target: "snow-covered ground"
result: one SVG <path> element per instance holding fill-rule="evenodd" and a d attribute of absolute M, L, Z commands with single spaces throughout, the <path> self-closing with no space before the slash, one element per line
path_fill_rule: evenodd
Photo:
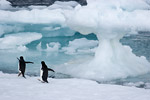
<path fill-rule="evenodd" d="M 89 80 L 79 79 L 52 79 L 50 78 L 48 79 L 49 83 L 42 83 L 36 79 L 38 79 L 38 77 L 31 77 L 27 76 L 27 79 L 21 78 L 23 77 L 18 77 L 17 74 L 5 74 L 1 72 L 0 73 L 0 100 L 150 100 L 150 90 L 148 89 L 144 89 L 132 87 L 121 86 L 117 85 L 99 84 L 97 82 Z"/>

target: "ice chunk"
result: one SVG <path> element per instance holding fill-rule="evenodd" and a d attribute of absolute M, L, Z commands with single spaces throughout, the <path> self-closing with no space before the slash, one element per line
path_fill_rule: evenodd
<path fill-rule="evenodd" d="M 10 2 L 9 2 L 6 0 L 0 0 L 0 9 L 7 9 L 11 8 Z"/>
<path fill-rule="evenodd" d="M 16 32 L 14 33 L 21 31 L 25 30 L 22 28 L 24 27 L 22 27 L 18 25 L 10 26 L 12 25 L 4 25 L 6 24 L 2 25 L 4 24 L 0 25 L 0 36 L 6 33 L 11 32 Z"/>
<path fill-rule="evenodd" d="M 35 40 L 37 40 L 41 38 L 43 36 L 39 33 L 36 33 L 32 32 L 34 33 L 29 32 L 26 32 L 22 33 L 18 33 L 14 34 L 6 35 L 2 38 L 0 38 L 0 49 L 11 49 L 18 48 L 20 50 L 26 50 L 26 49 L 25 45 Z"/>
<path fill-rule="evenodd" d="M 50 9 L 61 9 L 72 10 L 74 7 L 78 5 L 78 3 L 74 1 L 63 2 L 57 1 L 52 5 L 47 8 Z"/>
<path fill-rule="evenodd" d="M 37 47 L 37 50 L 41 51 L 54 52 L 58 52 L 60 47 L 61 47 L 61 44 L 59 42 L 55 42 L 47 43 L 46 46 L 47 48 L 46 49 L 42 49 L 41 46 L 41 42 L 37 45 L 36 49 Z"/>
<path fill-rule="evenodd" d="M 55 50 L 55 52 L 59 50 L 60 46 L 61 46 L 60 43 L 57 42 L 55 43 L 56 42 L 52 42 L 46 45 L 47 47 L 47 51 L 48 51 L 54 52 Z"/>
<path fill-rule="evenodd" d="M 70 12 L 70 15 L 66 13 L 67 21 L 67 25 L 72 28 L 72 29 L 82 33 L 83 34 L 95 33 L 99 41 L 99 45 L 95 53 L 95 56 L 93 60 L 86 62 L 82 62 L 84 63 L 77 66 L 76 64 L 73 68 L 68 67 L 70 66 L 69 64 L 67 68 L 68 73 L 77 77 L 82 77 L 90 79 L 105 81 L 110 80 L 121 78 L 125 78 L 129 76 L 135 76 L 149 72 L 150 72 L 150 63 L 143 57 L 139 57 L 133 54 L 131 48 L 126 46 L 122 45 L 119 40 L 126 34 L 133 34 L 130 32 L 146 31 L 150 31 L 150 19 L 149 21 L 150 15 L 150 5 L 144 0 L 139 0 L 135 1 L 127 0 L 126 1 L 122 0 L 118 1 L 119 0 L 112 0 L 108 1 L 104 0 L 87 0 L 88 4 L 87 6 L 78 6 L 74 9 L 75 10 Z"/>
<path fill-rule="evenodd" d="M 61 29 L 61 27 L 44 27 L 43 30 L 49 31 L 53 31 Z"/>
<path fill-rule="evenodd" d="M 98 41 L 94 40 L 87 40 L 86 38 L 82 38 L 80 39 L 76 39 L 72 41 L 69 41 L 69 45 L 67 47 L 63 47 L 62 50 L 65 51 L 66 54 L 72 54 L 81 53 L 85 53 L 94 52 L 93 49 L 93 48 L 97 47 L 98 43 Z"/>
<path fill-rule="evenodd" d="M 0 21 L 3 22 L 11 22 L 26 23 L 42 24 L 46 23 L 47 25 L 47 23 L 52 24 L 58 24 L 62 25 L 64 24 L 65 26 L 65 19 L 62 13 L 62 10 L 61 9 L 57 9 L 51 10 L 45 9 L 41 10 L 37 9 L 34 9 L 30 11 L 28 10 L 21 10 L 13 12 L 12 11 L 8 11 L 0 10 L 0 16 L 1 14 Z"/>

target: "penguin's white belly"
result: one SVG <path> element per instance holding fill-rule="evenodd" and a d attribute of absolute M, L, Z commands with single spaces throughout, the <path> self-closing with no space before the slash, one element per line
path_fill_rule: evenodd
<path fill-rule="evenodd" d="M 40 70 L 40 79 L 43 80 L 42 78 L 43 74 L 43 70 Z"/>
<path fill-rule="evenodd" d="M 20 70 L 19 63 L 18 64 L 18 71 L 21 72 Z"/>

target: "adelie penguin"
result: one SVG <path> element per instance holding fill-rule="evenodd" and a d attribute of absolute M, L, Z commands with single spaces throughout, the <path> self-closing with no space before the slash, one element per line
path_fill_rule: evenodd
<path fill-rule="evenodd" d="M 32 63 L 33 65 L 33 62 L 27 61 L 24 60 L 23 56 L 20 56 L 20 60 L 19 58 L 17 58 L 19 61 L 18 68 L 19 72 L 18 76 L 20 76 L 22 74 L 23 77 L 26 78 L 25 75 L 26 63 Z"/>
<path fill-rule="evenodd" d="M 42 66 L 41 69 L 40 74 L 41 80 L 40 81 L 48 83 L 47 79 L 48 77 L 48 71 L 56 72 L 52 69 L 48 68 L 44 61 L 41 61 Z"/>

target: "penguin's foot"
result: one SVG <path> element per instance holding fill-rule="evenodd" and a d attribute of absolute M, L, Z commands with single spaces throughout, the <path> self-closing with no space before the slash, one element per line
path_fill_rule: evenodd
<path fill-rule="evenodd" d="M 23 77 L 26 79 L 26 77 L 24 75 Z"/>
<path fill-rule="evenodd" d="M 18 75 L 18 78 L 21 74 L 20 72 Z"/>

